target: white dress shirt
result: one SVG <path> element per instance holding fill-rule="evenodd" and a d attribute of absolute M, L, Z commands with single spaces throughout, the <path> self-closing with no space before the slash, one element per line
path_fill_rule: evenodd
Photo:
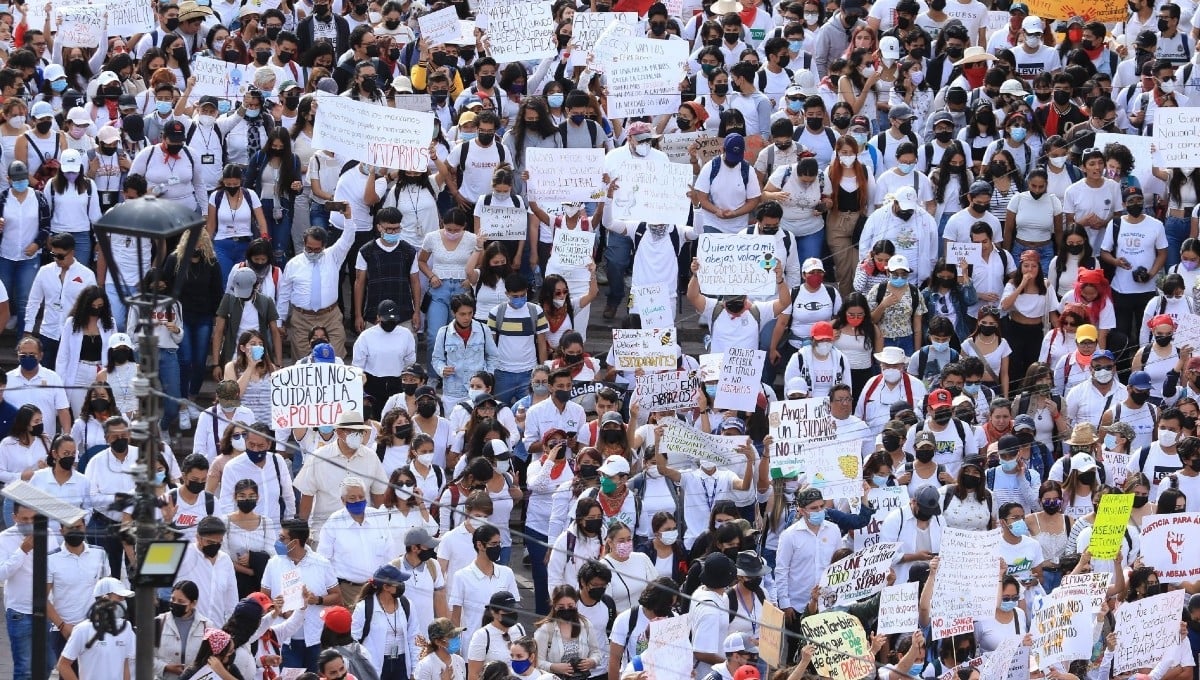
<path fill-rule="evenodd" d="M 75 260 L 65 271 L 55 263 L 48 264 L 39 268 L 28 296 L 25 313 L 25 333 L 32 333 L 39 310 L 44 308 L 40 331 L 45 338 L 59 339 L 63 324 L 83 289 L 96 284 L 96 279 L 92 270 Z"/>
<path fill-rule="evenodd" d="M 200 596 L 197 602 L 197 612 L 212 621 L 226 621 L 233 612 L 238 600 L 238 591 L 233 561 L 223 549 L 211 562 L 199 549 L 194 541 L 187 548 L 175 582 L 190 580 L 198 586 Z"/>
<path fill-rule="evenodd" d="M 473 561 L 455 574 L 452 583 L 448 603 L 451 608 L 460 607 L 459 625 L 465 628 L 463 635 L 463 640 L 469 640 L 481 621 L 483 612 L 494 593 L 501 591 L 509 591 L 519 603 L 520 593 L 512 570 L 508 567 L 498 564 L 493 564 L 493 575 L 490 577 L 482 573 Z"/>
<path fill-rule="evenodd" d="M 30 485 L 63 501 L 86 511 L 94 508 L 96 492 L 91 481 L 82 473 L 73 469 L 67 481 L 60 484 L 54 476 L 55 470 L 51 467 L 36 471 L 29 481 Z M 52 531 L 57 530 L 58 522 L 51 519 L 50 524 Z"/>
<path fill-rule="evenodd" d="M 26 553 L 20 547 L 25 538 L 19 531 L 17 526 L 12 526 L 0 533 L 0 579 L 3 583 L 5 608 L 31 616 L 33 607 L 32 599 L 33 571 L 33 549 Z M 48 538 L 48 550 L 54 550 L 58 544 L 58 538 L 50 534 Z M 483 613 L 481 609 L 476 619 Z"/>
<path fill-rule="evenodd" d="M 294 310 L 318 311 L 336 303 L 338 296 L 339 272 L 354 242 L 355 232 L 351 230 L 344 230 L 338 240 L 322 252 L 315 264 L 309 261 L 307 254 L 296 255 L 285 265 L 283 277 L 280 282 L 279 303 L 276 307 Z M 319 268 L 321 284 L 316 301 L 313 300 L 311 288 L 314 277 L 314 268 Z"/>
<path fill-rule="evenodd" d="M 221 482 L 217 505 L 217 514 L 230 514 L 236 509 L 234 492 L 237 482 L 243 479 L 253 480 L 258 488 L 258 503 L 254 512 L 272 519 L 277 525 L 282 519 L 295 517 L 295 500 L 290 469 L 290 463 L 279 454 L 268 452 L 261 466 L 254 464 L 246 454 L 240 454 L 229 460 L 222 469 Z M 283 517 L 280 516 L 280 502 L 281 497 L 283 502 Z"/>
<path fill-rule="evenodd" d="M 99 579 L 110 575 L 109 562 L 105 550 L 83 543 L 81 552 L 77 555 L 64 546 L 60 550 L 49 553 L 47 579 L 51 589 L 50 598 L 62 621 L 74 625 L 87 618 L 88 610 L 94 601 L 93 594 L 94 585 Z"/>
<path fill-rule="evenodd" d="M 329 559 L 308 548 L 298 564 L 286 555 L 272 556 L 266 565 L 261 583 L 264 590 L 273 597 L 282 594 L 282 578 L 285 573 L 294 569 L 300 572 L 301 581 L 311 594 L 319 597 L 327 594 L 337 587 L 338 583 Z M 307 645 L 319 644 L 324 625 L 320 615 L 326 607 L 319 605 L 309 605 L 303 610 L 304 624 L 302 637 Z"/>
<path fill-rule="evenodd" d="M 355 520 L 345 508 L 332 513 L 321 529 L 318 542 L 318 552 L 330 560 L 337 578 L 356 583 L 364 583 L 371 578 L 376 569 L 387 562 L 400 552 L 395 545 L 386 514 L 368 506 L 361 522 Z"/>
<path fill-rule="evenodd" d="M 822 575 L 831 562 L 832 555 L 840 545 L 841 535 L 836 525 L 828 521 L 823 522 L 816 531 L 801 517 L 780 535 L 777 557 L 776 580 L 778 606 L 782 609 L 792 608 L 799 609 L 807 602 L 813 587 L 818 584 Z"/>
<path fill-rule="evenodd" d="M 329 444 L 317 449 L 312 455 L 305 458 L 303 466 L 294 482 L 294 487 L 304 495 L 313 497 L 311 513 L 308 518 L 311 531 L 318 535 L 323 524 L 330 516 L 344 508 L 341 498 L 341 481 L 348 475 L 358 476 L 369 484 L 368 494 L 381 495 L 385 493 L 387 476 L 374 450 L 361 447 L 350 457 L 343 455 L 336 438 Z"/>
<path fill-rule="evenodd" d="M 130 444 L 123 461 L 117 459 L 110 449 L 106 449 L 95 456 L 88 464 L 85 475 L 93 484 L 93 497 L 96 503 L 95 511 L 114 521 L 121 521 L 123 511 L 106 509 L 114 502 L 116 493 L 132 494 L 135 489 L 134 478 L 131 472 L 138 461 L 138 449 Z"/>
<path fill-rule="evenodd" d="M 544 434 L 553 429 L 560 429 L 567 433 L 581 433 L 580 440 L 585 439 L 581 432 L 587 422 L 586 413 L 582 406 L 573 401 L 567 402 L 561 412 L 553 399 L 546 399 L 531 406 L 527 409 L 524 441 L 527 447 L 535 443 L 539 443 Z"/>

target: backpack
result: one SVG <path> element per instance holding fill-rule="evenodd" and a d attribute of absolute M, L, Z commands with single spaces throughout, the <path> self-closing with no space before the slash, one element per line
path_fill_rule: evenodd
<path fill-rule="evenodd" d="M 729 623 L 733 623 L 737 616 L 737 612 L 739 608 L 739 604 L 735 588 L 730 586 L 727 590 Z M 761 596 L 760 593 L 752 591 L 752 594 L 758 601 L 761 605 L 765 601 L 765 597 Z"/>
<path fill-rule="evenodd" d="M 878 285 L 878 291 L 876 295 L 875 304 L 877 305 L 881 303 L 885 296 L 887 287 L 889 287 L 885 284 Z M 920 294 L 916 286 L 910 283 L 909 288 L 910 294 L 913 296 L 914 306 Z"/>
<path fill-rule="evenodd" d="M 87 183 L 87 194 L 89 201 L 89 203 L 95 189 L 94 181 L 88 178 Z M 53 213 L 56 203 L 55 197 L 58 193 L 51 188 L 50 192 L 50 203 L 51 213 Z M 71 188 L 70 184 L 67 188 Z"/>
<path fill-rule="evenodd" d="M 363 600 L 364 610 L 364 621 L 362 634 L 358 640 L 359 644 L 363 643 L 370 633 L 370 628 L 373 615 L 375 597 L 370 597 Z M 410 604 L 407 598 L 403 594 L 399 594 L 399 600 L 407 620 L 410 615 Z"/>
<path fill-rule="evenodd" d="M 599 132 L 599 125 L 594 121 L 585 119 L 584 123 L 589 132 L 591 143 L 591 148 L 597 148 L 597 144 Z M 558 126 L 559 137 L 563 148 L 568 148 L 567 144 L 568 128 L 568 122 L 565 121 Z"/>
<path fill-rule="evenodd" d="M 709 327 L 711 333 L 715 323 L 721 312 L 725 310 L 725 304 L 724 300 L 718 300 L 715 306 L 710 320 Z M 757 324 L 761 325 L 761 313 L 755 304 L 747 303 L 746 310 L 752 317 Z"/>
<path fill-rule="evenodd" d="M 630 609 L 630 613 L 626 636 L 623 647 L 624 650 L 628 650 L 630 641 L 632 640 L 633 633 L 639 615 L 640 605 L 635 603 Z M 630 657 L 637 656 L 632 654 L 631 653 Z"/>
<path fill-rule="evenodd" d="M 461 149 L 458 160 L 455 167 L 456 179 L 456 184 L 461 187 L 470 147 L 474 145 L 470 140 L 461 145 Z M 493 142 L 498 154 L 500 164 L 505 163 L 505 148 L 503 144 Z"/>
<path fill-rule="evenodd" d="M 500 333 L 503 327 L 506 311 L 509 304 L 505 303 L 499 305 L 495 313 L 496 317 L 494 339 L 499 342 Z M 530 319 L 535 323 L 538 316 L 542 315 L 543 311 L 540 306 L 533 303 L 527 303 L 526 307 L 530 309 Z"/>
<path fill-rule="evenodd" d="M 224 166 L 227 155 L 227 149 L 225 139 L 219 127 L 220 126 L 214 125 L 213 128 L 218 140 L 222 155 L 221 165 Z M 190 145 L 195 133 L 198 128 L 198 124 L 192 124 L 185 135 L 185 143 Z M 318 159 L 318 168 L 320 162 Z"/>
<path fill-rule="evenodd" d="M 646 488 L 645 477 L 644 473 L 638 473 L 629 480 L 628 484 L 635 496 L 635 503 L 639 509 L 635 517 L 633 529 L 636 536 L 637 529 L 640 523 L 642 503 L 644 499 Z M 676 516 L 682 519 L 683 515 L 682 496 L 679 489 L 674 483 L 667 479 L 667 484 L 669 492 L 676 506 Z"/>
<path fill-rule="evenodd" d="M 923 381 L 928 363 L 928 356 L 932 348 L 929 346 L 925 346 L 918 351 L 918 365 L 917 378 Z M 951 356 L 950 363 L 958 362 L 959 354 L 956 350 L 950 349 Z M 931 382 L 935 385 L 941 382 L 936 378 Z"/>
<path fill-rule="evenodd" d="M 875 136 L 875 145 L 880 153 L 885 153 L 887 142 L 889 136 L 886 130 Z M 909 132 L 907 138 L 914 146 L 918 146 L 919 143 L 915 133 Z"/>
<path fill-rule="evenodd" d="M 617 612 L 614 599 L 610 595 L 606 594 L 602 596 L 600 601 L 605 604 L 608 613 L 608 617 L 606 625 L 606 636 L 610 634 L 617 614 Z"/>
<path fill-rule="evenodd" d="M 994 466 L 987 469 L 986 473 L 986 484 L 989 489 L 994 488 L 997 468 Z M 1027 482 L 1032 485 L 1032 477 L 1030 468 L 1028 466 L 1024 471 L 1024 476 Z M 989 498 L 989 512 L 991 509 L 991 502 Z"/>
<path fill-rule="evenodd" d="M 522 624 L 517 623 L 510 628 L 510 632 L 519 628 L 519 635 L 511 632 L 506 636 L 514 639 L 519 639 L 525 636 L 525 630 Z M 484 654 L 485 658 L 490 651 L 491 641 L 491 636 L 490 631 L 485 635 L 486 639 Z"/>
<path fill-rule="evenodd" d="M 759 92 L 764 92 L 767 84 L 767 71 L 764 69 L 760 69 L 756 75 L 756 84 Z M 782 69 L 787 75 L 789 82 L 793 80 L 794 75 L 792 70 L 787 68 Z"/>
<path fill-rule="evenodd" d="M 202 491 L 205 501 L 205 509 L 206 515 L 211 516 L 214 514 L 215 506 L 215 496 L 207 491 Z M 175 488 L 170 491 L 169 495 L 175 505 L 179 505 L 179 489 Z"/>
<path fill-rule="evenodd" d="M 818 172 L 819 194 L 824 196 L 825 190 L 825 172 Z M 793 167 L 789 165 L 786 169 L 781 181 L 780 189 L 790 178 Z M 785 238 L 785 244 L 787 244 L 787 249 L 790 253 L 790 232 L 783 231 Z M 769 161 L 767 176 L 770 176 L 770 166 L 773 162 L 773 150 L 772 152 Z M 753 227 L 748 227 L 745 233 L 752 233 Z M 774 149 L 774 145 L 771 146 L 772 150 Z"/>
<path fill-rule="evenodd" d="M 719 173 L 723 162 L 722 158 L 718 156 L 711 161 L 710 165 L 709 178 L 710 188 L 708 194 L 711 201 L 712 196 L 711 185 Z M 743 159 L 740 163 L 740 172 L 742 181 L 744 188 L 748 187 L 751 165 Z"/>
<path fill-rule="evenodd" d="M 965 425 L 961 420 L 952 416 L 951 421 L 955 426 L 959 438 L 965 448 L 966 436 Z M 915 435 L 924 429 L 925 421 L 923 420 L 917 423 L 914 427 L 913 434 Z"/>

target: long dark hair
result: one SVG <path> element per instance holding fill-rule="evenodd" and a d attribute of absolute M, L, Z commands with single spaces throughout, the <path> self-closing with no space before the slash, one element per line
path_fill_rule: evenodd
<path fill-rule="evenodd" d="M 527 132 L 531 130 L 543 138 L 551 138 L 558 133 L 553 123 L 547 99 L 540 96 L 531 96 L 524 99 L 520 106 L 515 120 L 508 135 L 512 138 L 516 165 L 520 167 L 523 163 L 525 154 Z M 538 118 L 537 123 L 531 124 L 525 122 L 525 113 L 530 110 L 536 111 Z"/>
<path fill-rule="evenodd" d="M 1197 199 L 1200 199 L 1200 174 L 1195 169 L 1189 174 L 1185 175 L 1181 169 L 1177 168 L 1172 168 L 1169 183 L 1169 195 L 1172 200 L 1182 203 L 1181 194 L 1181 188 L 1184 182 L 1190 178 Z"/>
<path fill-rule="evenodd" d="M 34 437 L 30 430 L 32 417 L 36 414 L 42 414 L 41 409 L 34 405 L 27 403 L 18 408 L 17 412 L 14 418 L 8 435 L 23 443 L 28 439 L 31 445 Z M 45 445 L 45 435 L 43 434 L 41 437 Z"/>
<path fill-rule="evenodd" d="M 1038 269 L 1035 280 L 1035 284 L 1039 294 L 1044 295 L 1046 291 L 1045 274 L 1042 269 L 1040 260 L 1037 260 Z M 1009 276 L 1009 280 L 1015 287 L 1019 288 L 1024 276 L 1019 259 L 1013 271 Z"/>
<path fill-rule="evenodd" d="M 111 307 L 105 290 L 95 285 L 91 285 L 81 291 L 71 311 L 72 321 L 72 328 L 74 332 L 82 332 L 87 324 L 92 304 L 98 299 L 103 300 L 103 305 L 100 310 L 98 321 L 105 330 L 112 331 L 114 327 L 114 323 L 111 311 Z"/>
<path fill-rule="evenodd" d="M 307 125 L 307 120 L 310 113 L 315 102 L 315 97 L 311 95 L 306 95 L 301 97 L 297 110 L 297 115 L 290 132 L 291 139 L 294 140 L 302 133 Z"/>
<path fill-rule="evenodd" d="M 65 172 L 58 172 L 52 180 L 51 185 L 53 193 L 61 195 L 65 194 L 69 185 Z M 72 186 L 75 190 L 77 194 L 89 193 L 89 182 L 91 181 L 84 172 L 79 172 Z"/>
<path fill-rule="evenodd" d="M 554 293 L 555 289 L 559 283 L 567 287 L 568 293 L 565 304 L 562 309 L 565 310 L 567 316 L 574 324 L 575 312 L 571 298 L 571 293 L 569 285 L 561 275 L 555 274 L 546 275 L 539 291 L 539 303 L 542 305 L 544 312 L 549 313 L 555 309 L 554 302 Z"/>
<path fill-rule="evenodd" d="M 559 620 L 555 615 L 554 607 L 558 600 L 564 598 L 570 598 L 575 600 L 577 607 L 580 597 L 578 591 L 569 584 L 560 584 L 553 589 L 550 598 L 550 610 L 546 615 L 534 624 L 539 628 L 546 624 L 556 624 Z M 576 619 L 571 622 L 571 635 L 572 639 L 579 637 L 582 630 L 581 615 L 576 609 Z"/>
<path fill-rule="evenodd" d="M 278 173 L 278 187 L 288 194 L 293 194 L 291 187 L 292 183 L 300 179 L 296 168 L 297 160 L 292 150 L 291 137 L 288 131 L 279 126 L 272 129 L 267 135 L 267 140 L 263 147 L 262 153 L 270 159 L 269 150 L 273 141 L 278 140 L 282 143 L 283 147 L 279 154 L 280 162 Z"/>
<path fill-rule="evenodd" d="M 512 271 L 512 265 L 501 241 L 492 241 L 485 249 L 479 264 L 479 285 L 495 289 Z M 491 260 L 498 255 L 503 255 L 507 261 L 504 265 L 496 266 L 491 265 Z"/>
<path fill-rule="evenodd" d="M 849 327 L 846 314 L 850 307 L 860 307 L 864 312 L 864 318 L 857 330 L 862 336 L 863 345 L 867 351 L 873 351 L 875 336 L 875 327 L 871 317 L 871 308 L 865 296 L 858 292 L 853 292 L 846 296 L 841 307 L 836 314 L 832 324 L 835 329 L 843 329 Z"/>
<path fill-rule="evenodd" d="M 1083 241 L 1083 252 L 1080 257 L 1079 268 L 1095 268 L 1095 260 L 1089 235 L 1084 227 L 1077 224 L 1071 224 L 1064 229 L 1063 238 L 1064 247 L 1056 258 L 1054 267 L 1059 279 L 1065 273 L 1067 266 L 1068 254 L 1065 247 L 1066 239 L 1073 235 L 1081 237 Z"/>
<path fill-rule="evenodd" d="M 967 169 L 970 162 L 970 158 L 960 144 L 956 144 L 945 152 L 934 173 L 934 197 L 936 202 L 941 203 L 946 202 L 945 192 L 952 176 L 958 176 L 960 186 L 957 209 L 965 208 L 969 200 L 967 192 L 970 184 L 970 180 Z M 963 165 L 959 168 L 952 167 L 951 162 L 955 156 L 963 156 Z"/>

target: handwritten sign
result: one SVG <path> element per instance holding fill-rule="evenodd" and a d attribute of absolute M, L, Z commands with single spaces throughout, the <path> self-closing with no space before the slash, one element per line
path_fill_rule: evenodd
<path fill-rule="evenodd" d="M 308 363 L 277 369 L 271 376 L 271 421 L 277 429 L 307 428 L 335 424 L 339 416 L 345 411 L 362 412 L 363 398 L 362 370 L 356 366 L 321 363 Z"/>
<path fill-rule="evenodd" d="M 1095 21 L 1107 23 L 1125 21 L 1128 13 L 1126 4 L 1118 0 L 1032 0 L 1029 4 L 1032 15 L 1041 17 L 1045 19 L 1059 19 L 1066 20 L 1076 16 L 1081 17 L 1086 21 Z"/>
<path fill-rule="evenodd" d="M 488 28 L 487 33 L 491 49 L 489 54 L 499 63 L 550 58 L 555 56 L 556 50 L 553 40 L 555 25 L 549 4 L 538 0 L 511 0 L 507 2 L 491 4 L 487 12 Z"/>
<path fill-rule="evenodd" d="M 1200 109 L 1188 108 L 1159 108 L 1155 110 L 1154 121 L 1153 139 L 1161 164 L 1166 167 L 1177 167 L 1194 166 L 1200 164 Z"/>
<path fill-rule="evenodd" d="M 969 620 L 986 616 L 995 610 L 996 578 L 982 578 L 981 575 L 994 575 L 998 573 L 997 548 L 1001 535 L 1000 529 L 984 532 L 945 528 L 942 533 L 940 552 L 941 563 L 935 582 L 932 614 L 948 621 L 965 617 Z M 935 634 L 934 639 L 941 639 Z"/>
<path fill-rule="evenodd" d="M 987 31 L 988 35 L 997 30 L 1008 27 L 1010 23 L 1011 16 L 1009 12 L 993 10 L 988 12 L 987 24 L 988 26 Z"/>
<path fill-rule="evenodd" d="M 1135 494 L 1107 494 L 1102 499 L 1095 518 L 1090 542 L 1088 547 L 1094 559 L 1115 559 L 1123 541 Z"/>
<path fill-rule="evenodd" d="M 588 63 L 589 68 L 599 73 L 603 73 L 610 64 L 617 63 L 622 57 L 622 51 L 625 45 L 624 40 L 636 36 L 635 28 L 623 22 L 617 21 L 607 25 L 596 39 L 591 51 L 591 59 Z"/>
<path fill-rule="evenodd" d="M 292 569 L 285 572 L 281 575 L 281 590 L 280 595 L 284 598 L 283 611 L 288 612 L 295 612 L 300 610 L 304 606 L 303 599 L 303 593 L 304 585 L 300 571 L 297 569 Z"/>
<path fill-rule="evenodd" d="M 585 268 L 593 262 L 593 253 L 596 233 L 579 229 L 569 229 L 561 228 L 554 231 L 553 247 L 552 254 L 557 261 L 566 267 Z"/>
<path fill-rule="evenodd" d="M 606 102 L 608 115 L 613 118 L 648 115 L 672 114 L 677 111 L 681 101 L 679 84 L 687 74 L 686 67 L 688 61 L 687 46 L 684 41 L 671 41 L 632 36 L 612 40 L 614 62 L 604 67 L 608 89 Z"/>
<path fill-rule="evenodd" d="M 454 7 L 446 7 L 446 8 L 420 16 L 418 20 L 421 37 L 426 40 L 432 45 L 445 44 L 460 37 L 459 21 L 457 11 Z"/>
<path fill-rule="evenodd" d="M 919 583 L 911 582 L 883 588 L 880 599 L 877 632 L 884 635 L 896 633 L 906 633 L 916 630 L 919 626 L 918 595 Z"/>
<path fill-rule="evenodd" d="M 992 652 L 985 654 L 980 669 L 980 677 L 992 680 L 1024 680 L 1029 677 L 1028 669 L 1029 661 L 1029 651 L 1027 647 L 1023 646 L 1021 637 L 1011 635 L 1005 637 L 998 647 Z"/>
<path fill-rule="evenodd" d="M 432 113 L 403 110 L 324 93 L 318 93 L 318 105 L 320 113 L 316 118 L 313 142 L 315 148 L 334 152 L 346 158 L 381 167 L 392 169 L 424 171 L 428 169 L 430 141 L 434 132 L 434 117 Z"/>
<path fill-rule="evenodd" d="M 192 73 L 196 80 L 191 93 L 192 98 L 197 99 L 202 96 L 213 96 L 219 98 L 236 98 L 241 96 L 252 80 L 247 75 L 247 66 L 223 61 L 197 54 L 192 64 Z"/>
<path fill-rule="evenodd" d="M 606 98 L 606 112 L 610 118 L 619 118 L 673 114 L 678 110 L 682 100 L 680 93 L 662 93 L 644 92 L 639 94 L 627 95 L 616 95 Z"/>
<path fill-rule="evenodd" d="M 517 206 L 481 205 L 477 206 L 480 223 L 480 237 L 488 240 L 511 241 L 521 241 L 527 239 L 529 232 L 528 217 L 529 213 L 526 208 Z"/>
<path fill-rule="evenodd" d="M 785 621 L 784 612 L 768 600 L 762 603 L 759 626 L 759 657 L 771 667 L 778 667 L 782 665 L 782 653 L 784 649 L 783 638 L 783 632 Z"/>
<path fill-rule="evenodd" d="M 868 494 L 867 503 L 876 510 L 866 528 L 853 530 L 853 546 L 854 550 L 860 550 L 880 541 L 880 535 L 883 521 L 892 510 L 909 506 L 909 498 L 907 486 L 895 486 L 891 487 L 872 488 Z"/>
<path fill-rule="evenodd" d="M 676 343 L 677 334 L 674 326 L 662 329 L 612 329 L 613 339 L 612 350 L 616 360 L 618 370 L 634 370 L 638 368 L 651 371 L 676 369 L 679 349 Z"/>
<path fill-rule="evenodd" d="M 723 138 L 715 136 L 702 136 L 697 142 L 698 149 L 697 154 L 699 163 L 702 167 L 706 165 L 723 152 Z M 748 158 L 756 158 L 748 153 L 744 154 Z"/>
<path fill-rule="evenodd" d="M 1141 555 L 1146 565 L 1154 568 L 1162 583 L 1178 583 L 1197 580 L 1200 576 L 1200 513 L 1181 513 L 1177 514 L 1147 516 L 1142 522 L 1141 545 Z"/>
<path fill-rule="evenodd" d="M 772 478 L 791 476 L 801 471 L 790 454 L 802 446 L 837 439 L 837 423 L 831 415 L 828 398 L 812 398 L 771 402 L 769 406 L 768 422 L 769 432 L 774 440 L 771 463 Z"/>
<path fill-rule="evenodd" d="M 1054 664 L 1089 657 L 1093 640 L 1092 631 L 1094 616 L 1083 613 L 1088 609 L 1084 601 L 1091 601 L 1091 590 L 1086 584 L 1059 588 L 1041 600 L 1041 607 L 1034 612 L 1031 623 L 1032 647 L 1030 653 L 1030 666 L 1035 669 L 1045 670 Z"/>
<path fill-rule="evenodd" d="M 754 236 L 743 234 L 702 234 L 699 239 L 697 255 L 700 267 L 697 276 L 703 294 L 711 296 L 732 295 L 773 296 L 777 285 L 775 269 L 783 265 L 775 256 L 776 243 L 774 236 Z"/>
<path fill-rule="evenodd" d="M 822 609 L 849 604 L 869 597 L 882 591 L 886 586 L 887 577 L 893 563 L 900 554 L 900 543 L 877 543 L 876 544 L 829 565 L 822 575 L 820 583 L 821 590 L 820 601 Z"/>
<path fill-rule="evenodd" d="M 698 358 L 701 374 L 701 380 L 705 382 L 718 381 L 722 363 L 724 359 L 724 354 L 709 353 L 702 355 Z"/>
<path fill-rule="evenodd" d="M 570 61 L 570 66 L 584 66 L 587 62 L 587 57 L 591 56 L 594 47 L 601 34 L 612 24 L 619 23 L 625 24 L 631 35 L 638 22 L 638 16 L 636 12 L 612 12 L 606 13 L 576 12 L 572 21 L 572 47 Z"/>
<path fill-rule="evenodd" d="M 804 469 L 810 485 L 821 490 L 824 499 L 831 500 L 843 498 L 850 499 L 862 497 L 861 439 L 829 442 L 816 446 L 807 446 L 802 452 L 804 459 Z"/>
<path fill-rule="evenodd" d="M 136 34 L 147 33 L 155 29 L 157 25 L 152 4 L 144 2 L 130 2 L 123 0 L 110 0 L 106 6 L 108 14 L 107 25 L 107 32 L 109 36 L 117 36 L 130 37 Z"/>
<path fill-rule="evenodd" d="M 674 296 L 667 293 L 666 284 L 657 283 L 652 285 L 633 286 L 631 290 L 632 312 L 640 315 L 642 326 L 659 328 L 674 325 L 674 309 L 670 303 Z"/>
<path fill-rule="evenodd" d="M 62 22 L 58 27 L 56 38 L 64 48 L 75 47 L 97 47 L 106 40 L 107 36 L 105 13 L 105 5 L 81 5 L 62 9 L 59 13 Z"/>
<path fill-rule="evenodd" d="M 1153 668 L 1170 651 L 1178 645 L 1180 613 L 1183 609 L 1186 593 L 1183 589 L 1169 592 L 1130 602 L 1123 602 L 1116 612 L 1116 629 L 1118 641 L 1114 656 L 1113 671 L 1118 674 L 1142 668 Z"/>
<path fill-rule="evenodd" d="M 861 680 L 873 674 L 875 669 L 864 629 L 860 621 L 851 615 L 843 612 L 827 612 L 805 617 L 801 623 L 801 634 L 817 648 L 812 661 L 819 675 L 836 680 Z"/>
<path fill-rule="evenodd" d="M 1131 455 L 1127 453 L 1121 453 L 1105 450 L 1103 463 L 1107 482 L 1115 488 L 1123 488 L 1128 474 L 1128 463 Z"/>
<path fill-rule="evenodd" d="M 710 462 L 720 466 L 746 460 L 736 449 L 746 443 L 746 437 L 728 437 L 700 432 L 690 427 L 670 425 L 664 429 L 662 439 L 659 443 L 660 450 L 684 456 L 697 462 Z"/>
<path fill-rule="evenodd" d="M 729 347 L 726 352 L 718 382 L 714 403 L 715 408 L 750 412 L 755 410 L 758 397 L 762 392 L 762 376 L 766 354 L 763 350 Z"/>
<path fill-rule="evenodd" d="M 648 626 L 648 647 L 640 656 L 644 666 L 654 680 L 691 680 L 693 660 L 693 649 L 690 636 L 691 626 L 690 616 L 684 615 L 651 621 Z"/>
<path fill-rule="evenodd" d="M 612 199 L 613 217 L 626 222 L 656 224 L 686 224 L 691 205 L 689 194 L 693 178 L 691 167 L 664 161 L 651 160 L 644 162 L 628 162 L 619 169 L 620 184 Z"/>
<path fill-rule="evenodd" d="M 662 135 L 659 140 L 659 150 L 666 154 L 670 162 L 690 165 L 691 161 L 689 148 L 700 139 L 701 132 L 676 132 Z"/>
<path fill-rule="evenodd" d="M 689 371 L 680 370 L 655 373 L 646 373 L 636 376 L 636 385 L 634 395 L 641 407 L 652 412 L 669 411 L 679 409 L 694 408 L 699 405 L 699 392 L 702 386 L 699 377 L 699 372 L 695 370 Z"/>
<path fill-rule="evenodd" d="M 1177 326 L 1175 333 L 1175 346 L 1180 348 L 1189 346 L 1195 349 L 1200 349 L 1200 315 L 1192 314 L 1180 315 L 1176 320 Z"/>
<path fill-rule="evenodd" d="M 982 244 L 970 242 L 948 242 L 946 248 L 946 262 L 952 264 L 957 265 L 960 261 L 965 259 L 968 265 L 984 265 L 982 258 Z"/>
<path fill-rule="evenodd" d="M 393 100 L 396 108 L 405 110 L 423 112 L 432 112 L 432 105 L 431 96 L 427 94 L 395 94 Z"/>
<path fill-rule="evenodd" d="M 527 196 L 529 200 L 545 204 L 594 201 L 604 198 L 607 189 L 603 181 L 604 149 L 548 149 L 531 147 L 526 150 L 526 162 L 529 175 Z"/>

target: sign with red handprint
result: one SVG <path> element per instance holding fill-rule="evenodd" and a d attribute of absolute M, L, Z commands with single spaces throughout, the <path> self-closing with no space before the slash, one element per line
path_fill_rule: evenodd
<path fill-rule="evenodd" d="M 1154 568 L 1159 574 L 1160 581 L 1164 583 L 1176 583 L 1194 580 L 1200 576 L 1200 513 L 1181 513 L 1177 514 L 1147 516 L 1142 523 L 1142 556 L 1146 565 Z"/>
<path fill-rule="evenodd" d="M 1107 22 L 1124 21 L 1127 15 L 1126 4 L 1117 0 L 1031 0 L 1029 3 L 1031 12 L 1036 16 L 1046 19 L 1058 19 L 1067 20 L 1078 16 L 1085 21 L 1094 21 Z"/>

